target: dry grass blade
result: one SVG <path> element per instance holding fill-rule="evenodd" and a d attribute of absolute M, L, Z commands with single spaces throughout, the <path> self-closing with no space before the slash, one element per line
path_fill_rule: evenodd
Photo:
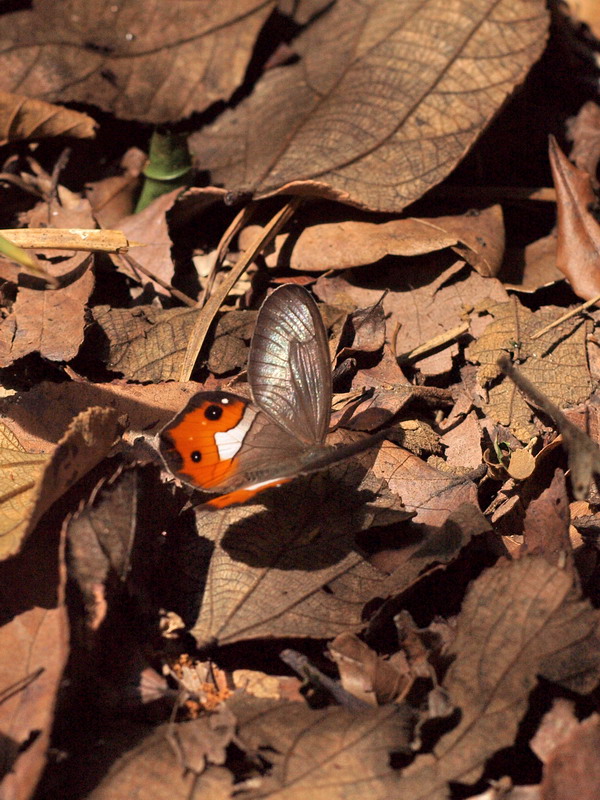
<path fill-rule="evenodd" d="M 189 344 L 182 365 L 179 380 L 184 381 L 189 380 L 197 358 L 203 345 L 205 338 L 222 303 L 237 281 L 260 252 L 266 247 L 276 234 L 294 214 L 302 200 L 298 197 L 290 200 L 271 220 L 261 233 L 252 246 L 247 249 L 224 280 L 217 292 L 210 297 L 200 314 L 190 337 Z"/>
<path fill-rule="evenodd" d="M 131 247 L 144 246 L 142 243 L 130 241 L 121 231 L 111 230 L 99 230 L 44 228 L 25 228 L 0 230 L 0 235 L 19 247 L 31 249 L 50 249 L 84 251 L 100 251 L 110 253 L 120 253 L 126 251 Z"/>

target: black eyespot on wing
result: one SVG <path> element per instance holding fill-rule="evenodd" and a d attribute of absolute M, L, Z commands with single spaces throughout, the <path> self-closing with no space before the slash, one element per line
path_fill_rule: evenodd
<path fill-rule="evenodd" d="M 222 407 L 218 405 L 211 405 L 206 408 L 205 412 L 205 416 L 208 420 L 215 421 L 220 419 L 223 413 Z"/>
<path fill-rule="evenodd" d="M 190 454 L 191 461 L 195 463 L 199 463 L 202 459 L 202 455 L 200 451 L 196 450 Z"/>

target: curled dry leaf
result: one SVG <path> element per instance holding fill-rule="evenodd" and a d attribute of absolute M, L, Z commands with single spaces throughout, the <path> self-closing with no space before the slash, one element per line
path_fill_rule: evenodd
<path fill-rule="evenodd" d="M 91 117 L 85 114 L 21 95 L 0 91 L 0 146 L 12 141 L 36 139 L 55 136 L 70 136 L 80 138 L 92 138 L 95 134 L 96 123 Z"/>
<path fill-rule="evenodd" d="M 94 287 L 93 254 L 81 252 L 69 259 L 67 264 L 52 264 L 47 267 L 49 274 L 64 278 L 57 289 L 35 289 L 21 286 L 11 312 L 0 323 L 0 367 L 10 366 L 15 360 L 34 352 L 39 352 L 41 356 L 53 361 L 69 361 L 76 356 L 84 339 L 85 305 Z M 69 269 L 70 277 L 65 279 L 64 270 Z"/>
<path fill-rule="evenodd" d="M 448 782 L 471 783 L 479 778 L 486 760 L 495 752 L 512 744 L 520 722 L 527 709 L 528 698 L 540 675 L 580 691 L 590 691 L 599 681 L 600 638 L 600 617 L 590 604 L 579 599 L 573 574 L 550 564 L 544 558 L 528 557 L 518 561 L 501 564 L 485 571 L 472 585 L 459 616 L 457 634 L 449 649 L 455 657 L 442 684 L 460 713 L 459 723 L 438 741 L 431 755 L 419 755 L 400 779 L 396 796 L 405 796 L 415 800 L 436 800 L 447 797 Z"/>
<path fill-rule="evenodd" d="M 49 0 L 36 0 L 32 8 L 3 15 L 3 41 L 0 50 L 0 88 L 10 91 L 18 87 L 19 92 L 47 100 L 72 101 L 96 105 L 121 117 L 156 123 L 174 120 L 205 109 L 211 103 L 227 99 L 241 83 L 259 30 L 275 5 L 274 1 L 240 0 L 234 4 L 225 2 L 173 0 L 166 5 L 159 0 L 117 0 L 108 4 L 90 4 L 85 0 L 74 0 L 66 5 Z M 227 53 L 227 69 L 223 68 L 223 53 Z"/>
<path fill-rule="evenodd" d="M 382 481 L 372 478 L 358 460 L 351 460 L 324 474 L 317 474 L 271 492 L 260 495 L 269 506 L 251 505 L 216 512 L 198 509 L 196 515 L 198 533 L 214 544 L 200 609 L 191 632 L 200 646 L 217 640 L 220 644 L 262 637 L 305 637 L 326 638 L 345 631 L 356 631 L 361 625 L 364 604 L 375 595 L 384 575 L 368 564 L 356 550 L 354 534 L 375 525 L 386 525 L 409 517 L 396 498 L 381 491 L 380 498 L 373 499 L 382 486 Z M 205 575 L 205 564 L 199 564 L 196 568 Z"/>
<path fill-rule="evenodd" d="M 237 192 L 249 192 L 259 197 L 277 193 L 316 194 L 379 211 L 398 212 L 444 178 L 459 161 L 542 51 L 547 33 L 547 13 L 542 0 L 484 0 L 476 4 L 463 0 L 449 8 L 444 1 L 399 3 L 395 0 L 340 0 L 293 42 L 300 62 L 265 72 L 252 95 L 211 125 L 190 137 L 190 147 L 200 168 L 210 170 L 213 182 Z"/>
<path fill-rule="evenodd" d="M 600 225 L 590 210 L 596 199 L 593 191 L 589 174 L 577 168 L 566 158 L 552 136 L 549 144 L 550 162 L 557 195 L 557 240 L 556 265 L 568 280 L 576 294 L 586 300 L 590 299 L 600 294 Z"/>
<path fill-rule="evenodd" d="M 389 255 L 410 257 L 452 247 L 481 274 L 487 277 L 496 275 L 501 265 L 504 251 L 504 226 L 501 206 L 496 206 L 462 215 L 431 218 L 405 218 L 382 223 L 349 220 L 340 222 L 311 225 L 303 228 L 297 237 L 291 234 L 281 234 L 276 237 L 273 251 L 265 259 L 268 266 L 286 266 L 303 271 L 320 271 L 350 268 L 375 262 Z M 240 245 L 243 249 L 256 234 L 256 226 L 250 226 L 240 234 Z"/>
<path fill-rule="evenodd" d="M 2 446 L 0 456 L 3 460 L 1 502 L 3 509 L 2 522 L 0 526 L 0 558 L 5 558 L 17 552 L 26 536 L 31 532 L 42 515 L 53 503 L 91 469 L 103 459 L 115 442 L 120 431 L 117 412 L 110 408 L 88 408 L 76 417 L 51 453 L 47 454 L 33 454 L 25 453 L 11 430 L 3 426 L 0 442 Z"/>

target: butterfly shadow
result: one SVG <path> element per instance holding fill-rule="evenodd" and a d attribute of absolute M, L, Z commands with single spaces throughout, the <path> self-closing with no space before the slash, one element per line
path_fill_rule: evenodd
<path fill-rule="evenodd" d="M 377 485 L 366 489 L 363 484 L 368 470 L 360 464 L 346 462 L 328 470 L 298 479 L 288 485 L 266 491 L 260 496 L 261 506 L 255 505 L 219 513 L 231 515 L 231 522 L 221 517 L 221 524 L 225 522 L 218 546 L 234 561 L 242 562 L 253 568 L 273 568 L 281 570 L 317 571 L 340 563 L 357 548 L 355 534 L 371 526 L 378 510 L 372 505 L 377 497 Z"/>

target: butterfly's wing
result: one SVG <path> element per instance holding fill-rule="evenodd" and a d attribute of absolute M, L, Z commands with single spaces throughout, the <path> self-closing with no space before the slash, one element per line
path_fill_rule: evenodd
<path fill-rule="evenodd" d="M 260 309 L 251 345 L 248 366 L 248 378 L 255 403 L 263 411 L 283 430 L 306 446 L 313 446 L 324 441 L 329 424 L 332 392 L 331 366 L 326 331 L 318 307 L 309 293 L 302 287 L 290 284 L 279 287 L 267 298 Z"/>

